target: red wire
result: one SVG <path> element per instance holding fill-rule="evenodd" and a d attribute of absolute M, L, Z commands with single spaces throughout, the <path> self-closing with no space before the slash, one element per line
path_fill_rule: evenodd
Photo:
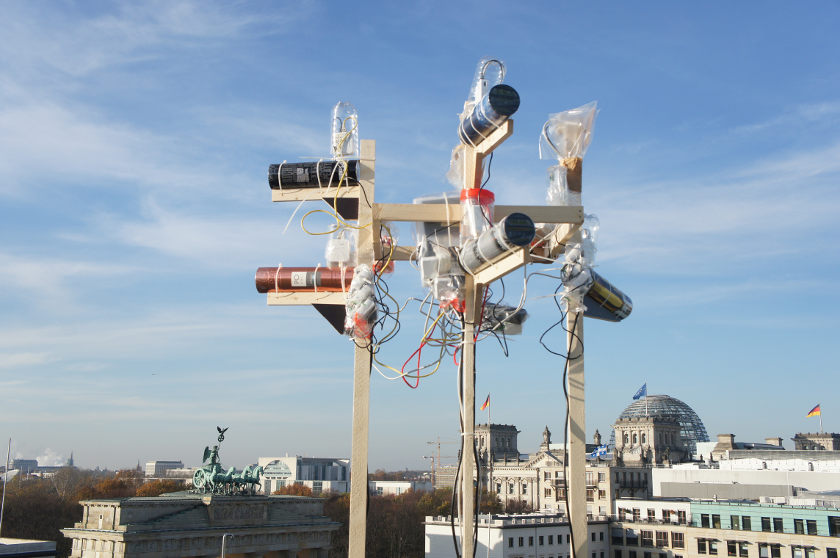
<path fill-rule="evenodd" d="M 416 351 L 410 355 L 403 365 L 401 369 L 402 378 L 408 387 L 415 389 L 419 386 L 420 378 L 420 360 L 422 348 L 426 345 L 426 341 L 423 341 Z M 415 354 L 418 355 L 418 361 L 417 380 L 415 385 L 411 385 L 406 378 L 405 373 L 405 368 L 409 362 L 413 358 Z"/>

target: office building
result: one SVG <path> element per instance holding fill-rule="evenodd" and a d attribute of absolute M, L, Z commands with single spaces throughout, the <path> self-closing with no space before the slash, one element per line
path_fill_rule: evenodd
<path fill-rule="evenodd" d="M 183 469 L 185 465 L 180 461 L 173 461 L 158 460 L 145 463 L 145 476 L 153 478 L 162 478 L 167 476 L 165 472 L 175 469 Z"/>
<path fill-rule="evenodd" d="M 286 457 L 259 457 L 258 464 L 264 468 L 262 477 L 263 493 L 268 495 L 283 487 L 295 484 L 307 486 L 316 494 L 324 492 L 349 492 L 350 470 L 350 459 L 305 457 L 297 456 Z"/>

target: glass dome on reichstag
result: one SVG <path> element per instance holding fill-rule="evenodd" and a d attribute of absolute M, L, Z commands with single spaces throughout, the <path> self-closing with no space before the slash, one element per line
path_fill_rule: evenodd
<path fill-rule="evenodd" d="M 702 421 L 693 409 L 682 401 L 667 395 L 648 395 L 646 398 L 642 397 L 631 404 L 621 413 L 617 420 L 623 419 L 649 416 L 656 417 L 669 417 L 676 418 L 681 427 L 681 438 L 683 443 L 693 454 L 696 450 L 696 442 L 709 442 L 709 437 Z M 614 432 L 611 444 L 614 448 Z"/>

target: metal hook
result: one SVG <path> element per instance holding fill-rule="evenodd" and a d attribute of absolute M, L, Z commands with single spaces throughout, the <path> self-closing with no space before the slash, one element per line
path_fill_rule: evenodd
<path fill-rule="evenodd" d="M 548 129 L 550 124 L 550 120 L 545 122 L 542 130 L 542 134 L 545 139 L 550 146 L 555 152 L 559 158 L 564 158 L 564 155 L 560 151 L 556 145 L 551 139 L 548 134 Z"/>
<path fill-rule="evenodd" d="M 483 80 L 485 76 L 486 71 L 489 66 L 494 63 L 498 65 L 500 69 L 500 82 L 504 80 L 505 75 L 506 71 L 504 63 L 497 59 L 491 59 L 486 61 L 485 61 L 479 73 L 479 77 Z"/>

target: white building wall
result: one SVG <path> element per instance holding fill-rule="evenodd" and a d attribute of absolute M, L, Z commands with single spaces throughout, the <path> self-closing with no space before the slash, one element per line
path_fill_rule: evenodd
<path fill-rule="evenodd" d="M 673 468 L 652 468 L 653 497 L 662 496 L 662 483 L 685 483 L 689 484 L 698 483 L 721 484 L 776 485 L 801 487 L 811 491 L 821 491 L 836 490 L 840 483 L 840 473 L 791 471 L 759 470 L 737 470 L 686 468 L 677 467 Z"/>
<path fill-rule="evenodd" d="M 372 494 L 385 495 L 400 495 L 413 490 L 418 492 L 425 491 L 433 491 L 433 486 L 431 482 L 427 481 L 383 481 L 373 480 L 369 482 L 369 490 Z"/>
<path fill-rule="evenodd" d="M 489 523 L 487 517 L 480 517 L 476 526 L 477 534 L 476 557 L 489 558 L 568 558 L 571 554 L 571 545 L 566 541 L 569 530 L 568 524 L 559 522 L 557 516 L 536 514 L 513 516 L 493 516 Z M 425 531 L 425 558 L 450 558 L 455 555 L 451 527 L 448 518 L 438 517 L 427 517 Z M 588 552 L 587 558 L 611 558 L 609 551 L 609 525 L 605 522 L 589 523 L 587 532 Z M 455 523 L 457 541 L 460 546 L 460 539 L 457 517 Z M 548 544 L 551 536 L 553 544 Z M 539 545 L 541 536 L 543 544 Z"/>
<path fill-rule="evenodd" d="M 613 515 L 620 515 L 620 510 L 624 510 L 629 518 L 633 517 L 632 509 L 640 509 L 640 520 L 650 520 L 649 510 L 653 510 L 654 514 L 652 519 L 656 521 L 664 521 L 663 510 L 667 510 L 671 512 L 669 520 L 670 523 L 677 523 L 679 515 L 675 512 L 682 511 L 685 513 L 686 523 L 691 523 L 690 501 L 664 500 L 622 499 L 617 499 L 614 504 Z"/>

